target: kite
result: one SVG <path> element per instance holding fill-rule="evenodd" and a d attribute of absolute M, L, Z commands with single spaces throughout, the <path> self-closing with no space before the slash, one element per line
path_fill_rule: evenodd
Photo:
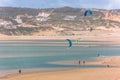
<path fill-rule="evenodd" d="M 91 14 L 92 16 L 93 12 L 92 10 L 87 10 L 84 12 L 84 16 L 87 16 L 89 12 L 90 16 Z"/>
<path fill-rule="evenodd" d="M 66 39 L 68 42 L 69 43 L 69 47 L 73 46 L 72 45 L 72 41 L 70 39 Z"/>

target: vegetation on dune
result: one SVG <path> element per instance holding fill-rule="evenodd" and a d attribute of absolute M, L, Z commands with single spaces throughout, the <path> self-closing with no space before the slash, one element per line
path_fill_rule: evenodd
<path fill-rule="evenodd" d="M 58 32 L 60 36 L 61 35 L 75 35 L 71 32 L 74 31 L 88 30 L 87 29 L 87 28 L 91 27 L 95 28 L 94 29 L 98 27 L 103 26 L 107 28 L 114 27 L 120 27 L 120 20 L 119 18 L 120 10 L 112 10 L 96 9 L 92 9 L 93 11 L 93 15 L 89 15 L 85 17 L 83 14 L 86 9 L 82 8 L 75 8 L 67 7 L 57 8 L 39 9 L 24 8 L 6 7 L 0 7 L 0 17 L 1 19 L 10 20 L 13 24 L 17 26 L 17 28 L 15 29 L 11 29 L 0 27 L 0 33 L 7 35 L 33 35 L 35 33 L 42 31 L 55 30 L 57 35 Z M 37 27 L 18 26 L 19 24 L 15 21 L 14 20 L 18 14 L 30 15 L 33 17 L 31 18 L 26 17 L 26 16 L 22 18 L 23 22 L 23 23 L 31 25 Z M 49 15 L 50 19 L 44 22 L 41 22 L 36 20 L 36 16 L 37 16 L 39 12 L 41 12 L 42 11 L 50 13 L 50 11 L 51 13 L 50 17 Z M 72 17 L 70 16 L 74 17 L 75 15 L 75 18 L 71 20 L 65 20 L 65 17 L 70 17 L 68 16 Z M 51 12 L 52 10 L 54 11 L 52 12 Z M 69 32 L 69 34 L 66 33 Z"/>

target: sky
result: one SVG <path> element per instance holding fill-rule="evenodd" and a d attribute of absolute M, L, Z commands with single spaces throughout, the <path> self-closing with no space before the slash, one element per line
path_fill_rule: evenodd
<path fill-rule="evenodd" d="M 0 0 L 0 6 L 4 6 L 7 7 L 5 6 L 14 7 L 21 7 L 36 8 L 54 8 L 67 6 L 71 7 L 80 8 L 92 8 L 107 9 L 120 9 L 120 5 L 118 4 L 120 4 L 120 0 Z"/>

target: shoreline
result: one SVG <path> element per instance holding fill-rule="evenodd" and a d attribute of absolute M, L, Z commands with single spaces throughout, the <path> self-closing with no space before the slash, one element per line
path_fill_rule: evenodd
<path fill-rule="evenodd" d="M 73 79 L 78 80 L 82 80 L 80 79 L 85 80 L 102 80 L 100 79 L 105 80 L 120 80 L 120 74 L 119 76 L 120 72 L 120 68 L 80 68 L 78 69 L 74 69 L 60 70 L 41 72 L 37 71 L 39 72 L 33 72 L 35 71 L 31 72 L 28 72 L 20 74 L 10 74 L 6 76 L 2 77 L 0 77 L 0 80 L 42 80 L 40 79 L 45 80 L 49 80 L 47 79 L 52 80 L 62 80 L 60 79 L 65 80 L 75 80 Z"/>
<path fill-rule="evenodd" d="M 60 42 L 60 39 L 56 40 L 52 39 L 50 40 L 44 39 L 40 40 L 42 39 L 38 40 L 0 40 L 0 45 L 4 46 L 8 45 L 6 46 L 10 45 L 11 46 L 16 46 L 14 45 L 18 46 L 23 45 L 23 44 L 29 46 L 67 46 L 68 44 L 68 43 L 65 38 L 63 41 L 63 38 Z M 76 43 L 75 39 L 74 41 L 72 40 L 73 47 L 74 46 L 82 46 L 80 45 L 85 46 L 92 46 L 90 45 L 95 46 L 103 46 L 101 45 L 108 46 L 119 46 L 120 44 L 120 42 L 113 41 L 107 40 L 82 40 L 77 43 Z"/>
<path fill-rule="evenodd" d="M 86 65 L 90 64 L 93 65 L 105 65 L 109 64 L 111 66 L 116 66 L 114 67 L 95 68 L 78 68 L 62 69 L 58 69 L 46 70 L 40 71 L 36 69 L 36 72 L 35 70 L 27 71 L 24 72 L 20 74 L 18 73 L 14 73 L 13 75 L 13 73 L 6 75 L 2 77 L 0 77 L 0 80 L 37 80 L 35 79 L 40 80 L 38 79 L 47 80 L 57 80 L 55 79 L 59 80 L 63 79 L 62 80 L 70 79 L 71 78 L 73 80 L 75 77 L 75 80 L 81 80 L 79 79 L 90 80 L 100 80 L 100 79 L 107 80 L 120 80 L 120 63 L 119 65 L 120 60 L 120 56 L 111 56 L 109 57 L 105 57 L 99 58 L 95 60 L 93 60 L 86 62 Z M 64 64 L 64 63 L 67 64 L 67 63 L 70 64 L 74 64 L 71 61 L 69 62 L 60 62 Z M 87 78 L 88 75 L 89 77 L 90 75 L 91 79 Z M 101 77 L 99 76 L 103 76 L 99 79 L 97 78 Z M 66 76 L 70 76 L 69 78 Z M 78 76 L 79 74 L 79 78 Z M 97 73 L 99 74 L 96 74 Z M 111 76 L 112 75 L 114 76 Z"/>
<path fill-rule="evenodd" d="M 86 59 L 81 60 L 76 60 L 66 61 L 62 61 L 48 62 L 51 64 L 66 65 L 73 65 L 86 66 L 92 65 L 93 66 L 102 66 L 104 67 L 103 68 L 108 67 L 109 64 L 109 67 L 114 68 L 112 67 L 117 67 L 115 68 L 120 67 L 120 64 L 116 62 L 118 61 L 116 60 L 120 60 L 120 56 L 100 56 L 98 57 L 93 57 L 95 58 L 84 60 Z M 93 68 L 98 68 L 96 67 L 90 67 Z M 102 68 L 102 67 L 99 67 L 101 68 Z M 115 59 L 116 58 L 118 59 Z M 113 59 L 114 59 L 114 60 L 113 61 Z M 80 64 L 79 62 L 80 61 Z M 89 67 L 88 66 L 88 68 L 89 68 Z"/>
<path fill-rule="evenodd" d="M 73 68 L 36 68 L 32 69 L 21 69 L 21 74 L 27 74 L 38 73 L 42 73 L 51 72 L 62 71 L 71 70 Z M 5 74 L 1 73 L 0 75 L 0 80 L 1 80 L 1 78 L 5 78 L 10 76 L 21 75 L 19 73 L 19 69 L 15 69 L 13 70 L 9 70 L 5 72 L 3 73 Z M 1 76 L 1 74 L 2 74 L 2 75 Z"/>

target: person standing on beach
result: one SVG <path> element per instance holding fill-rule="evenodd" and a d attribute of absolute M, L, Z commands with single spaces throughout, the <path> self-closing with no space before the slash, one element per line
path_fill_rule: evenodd
<path fill-rule="evenodd" d="M 79 59 L 79 65 L 81 63 Z"/>
<path fill-rule="evenodd" d="M 90 32 L 94 31 L 93 30 L 92 26 L 91 28 L 90 26 Z"/>
<path fill-rule="evenodd" d="M 19 73 L 20 75 L 22 71 L 19 69 Z"/>
<path fill-rule="evenodd" d="M 85 61 L 83 61 L 83 64 L 85 64 Z"/>
<path fill-rule="evenodd" d="M 107 65 L 108 69 L 110 66 L 111 65 Z"/>

